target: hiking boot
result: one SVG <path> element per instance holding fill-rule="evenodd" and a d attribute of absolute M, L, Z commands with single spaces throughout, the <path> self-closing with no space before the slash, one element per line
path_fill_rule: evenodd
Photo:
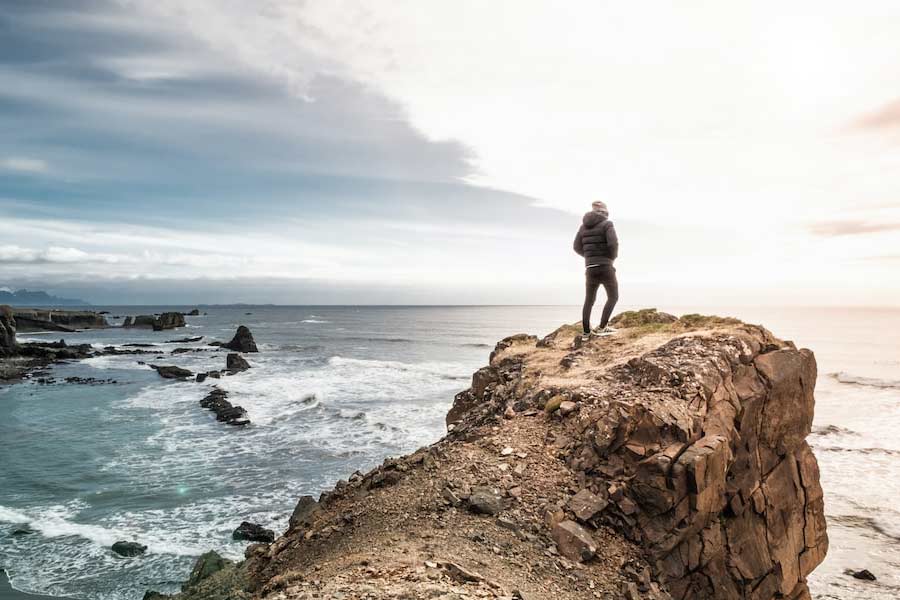
<path fill-rule="evenodd" d="M 607 326 L 603 328 L 598 327 L 593 331 L 593 335 L 603 337 L 614 335 L 618 331 L 611 327 Z"/>
<path fill-rule="evenodd" d="M 586 342 L 590 340 L 593 335 L 594 335 L 592 331 L 587 333 L 583 333 L 581 336 L 581 340 L 582 342 Z"/>

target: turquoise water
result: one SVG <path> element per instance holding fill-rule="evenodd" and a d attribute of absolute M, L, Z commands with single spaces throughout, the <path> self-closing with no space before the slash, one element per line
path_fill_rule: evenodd
<path fill-rule="evenodd" d="M 455 393 L 467 387 L 471 373 L 484 364 L 496 340 L 520 331 L 542 334 L 578 317 L 578 307 L 236 307 L 204 309 L 209 314 L 187 318 L 187 328 L 163 332 L 114 329 L 65 335 L 67 342 L 100 344 L 154 343 L 160 354 L 102 357 L 52 367 L 56 381 L 72 375 L 116 380 L 102 385 L 24 383 L 0 388 L 0 565 L 8 570 L 14 587 L 26 591 L 100 599 L 139 599 L 146 589 L 175 592 L 197 555 L 211 548 L 240 559 L 245 544 L 231 540 L 230 533 L 244 519 L 282 531 L 297 497 L 329 489 L 336 480 L 436 440 L 444 431 L 443 419 Z M 896 598 L 900 516 L 893 503 L 900 493 L 900 311 L 717 309 L 708 310 L 764 323 L 778 335 L 815 349 L 820 364 L 816 434 L 811 439 L 821 463 L 832 544 L 830 556 L 810 584 L 822 598 Z M 175 347 L 207 348 L 201 344 L 163 343 L 171 339 L 203 335 L 206 339 L 228 340 L 240 323 L 252 328 L 261 353 L 248 355 L 251 371 L 203 384 L 163 380 L 141 361 L 173 364 L 197 371 L 224 368 L 225 352 L 213 350 L 169 355 Z M 225 426 L 197 404 L 214 383 L 229 391 L 229 400 L 246 408 L 253 424 L 243 430 Z M 111 553 L 108 546 L 119 539 L 133 539 L 149 546 L 145 557 L 125 559 Z M 863 584 L 842 574 L 847 567 L 868 568 L 880 576 L 877 584 Z M 115 315 L 139 314 L 162 309 L 108 308 Z M 26 525 L 35 532 L 25 535 L 11 534 Z M 24 333 L 24 339 L 60 337 Z"/>

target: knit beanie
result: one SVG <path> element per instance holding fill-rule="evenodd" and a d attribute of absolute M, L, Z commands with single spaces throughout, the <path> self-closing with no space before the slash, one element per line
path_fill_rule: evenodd
<path fill-rule="evenodd" d="M 607 206 L 604 202 L 600 201 L 593 201 L 592 204 L 592 211 L 600 213 L 604 215 L 604 216 L 608 216 L 609 212 Z"/>

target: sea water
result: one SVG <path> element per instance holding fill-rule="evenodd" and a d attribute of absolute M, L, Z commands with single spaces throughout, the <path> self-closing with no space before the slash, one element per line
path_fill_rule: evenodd
<path fill-rule="evenodd" d="M 100 599 L 138 599 L 148 589 L 172 593 L 186 577 L 196 556 L 210 549 L 239 560 L 247 543 L 231 540 L 231 532 L 244 519 L 282 532 L 298 496 L 329 490 L 336 480 L 437 440 L 444 432 L 444 417 L 455 393 L 467 387 L 472 372 L 485 364 L 495 341 L 516 332 L 543 334 L 578 318 L 579 307 L 253 307 L 206 307 L 182 329 L 159 332 L 136 329 L 110 329 L 68 334 L 21 334 L 20 339 L 58 339 L 97 346 L 150 343 L 153 354 L 108 356 L 57 365 L 49 370 L 58 382 L 71 375 L 115 381 L 99 385 L 21 383 L 0 388 L 0 561 L 18 590 Z M 815 350 L 819 363 L 815 428 L 811 440 L 821 466 L 831 546 L 827 560 L 810 579 L 814 595 L 821 598 L 896 598 L 900 587 L 900 513 L 895 505 L 900 483 L 900 311 L 718 308 L 705 310 L 763 323 L 779 336 Z M 247 355 L 252 370 L 206 382 L 162 380 L 146 363 L 179 365 L 195 372 L 224 368 L 224 353 L 204 346 L 210 340 L 228 341 L 240 323 L 251 328 L 261 352 Z M 253 424 L 243 429 L 225 426 L 197 404 L 214 384 L 229 392 L 229 401 L 246 409 Z M 117 540 L 135 540 L 149 547 L 140 558 L 119 558 L 108 548 Z M 109 317 L 160 312 L 164 307 L 108 307 Z M 867 568 L 879 576 L 876 583 L 859 582 L 843 573 L 847 568 Z M 167 341 L 204 335 L 199 344 Z M 176 347 L 208 350 L 170 355 Z"/>

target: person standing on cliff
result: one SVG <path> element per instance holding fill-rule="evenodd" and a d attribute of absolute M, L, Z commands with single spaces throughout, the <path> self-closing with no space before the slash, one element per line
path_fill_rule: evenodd
<path fill-rule="evenodd" d="M 592 335 L 606 336 L 614 334 L 616 330 L 608 326 L 609 319 L 618 300 L 618 284 L 613 264 L 618 254 L 618 238 L 613 224 L 609 219 L 608 208 L 604 202 L 596 201 L 592 203 L 592 210 L 585 214 L 574 241 L 574 251 L 584 258 L 586 267 L 585 276 L 585 297 L 582 315 L 583 334 L 581 339 L 586 342 Z M 595 302 L 598 289 L 602 283 L 607 296 L 599 326 L 592 332 L 590 326 L 591 311 Z"/>

